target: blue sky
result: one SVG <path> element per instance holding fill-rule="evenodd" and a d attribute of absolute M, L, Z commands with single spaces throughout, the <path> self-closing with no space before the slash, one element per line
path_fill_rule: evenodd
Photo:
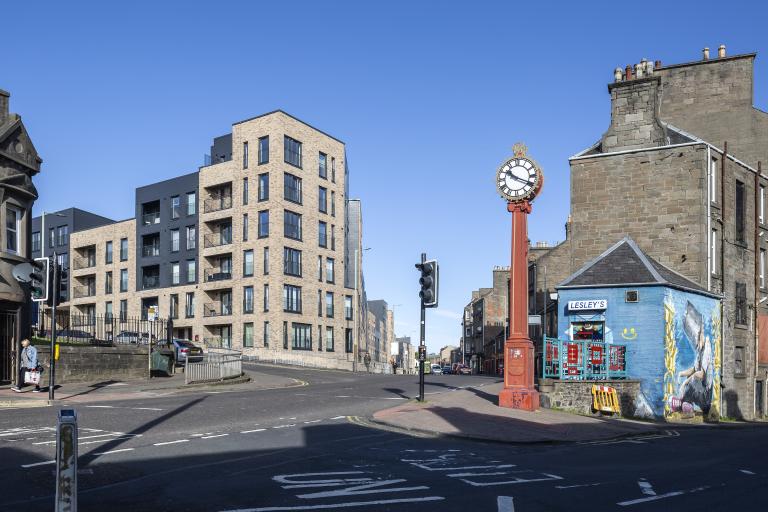
<path fill-rule="evenodd" d="M 133 216 L 134 188 L 196 170 L 214 137 L 228 132 L 232 122 L 280 108 L 345 141 L 351 170 L 351 196 L 363 200 L 366 285 L 370 298 L 383 298 L 396 307 L 396 334 L 418 337 L 418 275 L 413 266 L 422 251 L 441 260 L 441 308 L 428 311 L 427 339 L 430 350 L 459 341 L 460 313 L 475 288 L 490 285 L 492 266 L 509 264 L 509 216 L 494 187 L 494 170 L 511 152 L 512 143 L 522 140 L 543 167 L 547 182 L 530 218 L 529 235 L 532 240 L 560 241 L 569 208 L 568 157 L 595 142 L 608 126 L 609 100 L 606 87 L 614 68 L 646 59 L 674 63 L 700 59 L 701 47 L 727 44 L 729 54 L 757 51 L 755 104 L 768 109 L 768 34 L 765 29 L 768 7 L 764 2 L 451 2 L 445 1 L 319 2 L 41 2 L 31 1 L 3 5 L 3 52 L 0 87 L 11 92 L 11 111 L 21 113 L 45 164 L 35 183 L 40 191 L 37 212 L 75 206 L 117 219 Z"/>

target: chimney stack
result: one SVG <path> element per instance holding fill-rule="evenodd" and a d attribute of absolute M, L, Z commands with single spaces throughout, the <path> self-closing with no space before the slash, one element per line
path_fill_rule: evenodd
<path fill-rule="evenodd" d="M 9 116 L 9 101 L 10 93 L 0 89 L 0 125 L 4 124 Z"/>
<path fill-rule="evenodd" d="M 710 48 L 707 47 L 703 48 L 702 53 L 703 55 L 702 60 L 709 60 L 710 55 L 709 53 L 709 49 Z"/>
<path fill-rule="evenodd" d="M 726 48 L 724 44 L 721 44 L 718 49 L 718 58 L 722 58 L 726 57 Z"/>

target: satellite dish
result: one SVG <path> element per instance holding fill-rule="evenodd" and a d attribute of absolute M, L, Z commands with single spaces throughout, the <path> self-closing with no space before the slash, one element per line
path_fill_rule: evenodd
<path fill-rule="evenodd" d="M 12 272 L 13 277 L 18 281 L 22 283 L 28 283 L 32 281 L 31 276 L 35 270 L 35 269 L 31 263 L 25 262 L 27 263 L 21 263 L 14 266 Z"/>

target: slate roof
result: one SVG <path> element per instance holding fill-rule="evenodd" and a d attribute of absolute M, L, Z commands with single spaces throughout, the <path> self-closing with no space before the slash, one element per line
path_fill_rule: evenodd
<path fill-rule="evenodd" d="M 644 253 L 628 235 L 595 259 L 588 263 L 557 286 L 557 289 L 596 287 L 641 286 L 661 285 L 716 297 L 720 297 L 710 292 L 691 280 L 658 262 Z"/>

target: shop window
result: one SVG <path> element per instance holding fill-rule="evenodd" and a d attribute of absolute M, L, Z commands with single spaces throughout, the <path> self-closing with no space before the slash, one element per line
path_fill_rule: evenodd
<path fill-rule="evenodd" d="M 573 340 L 589 340 L 600 341 L 604 340 L 604 322 L 571 322 Z"/>
<path fill-rule="evenodd" d="M 625 302 L 632 303 L 640 302 L 639 301 L 639 294 L 637 290 L 629 290 L 625 292 Z"/>

